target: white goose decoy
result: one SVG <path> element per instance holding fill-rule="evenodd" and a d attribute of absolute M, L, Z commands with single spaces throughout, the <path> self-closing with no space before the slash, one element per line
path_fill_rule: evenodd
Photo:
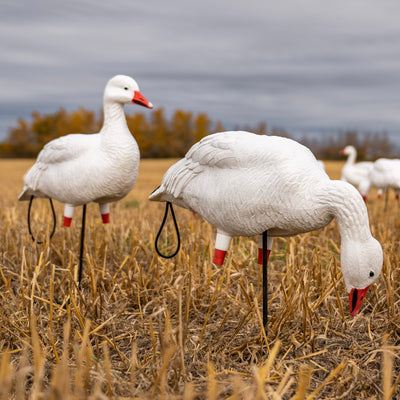
<path fill-rule="evenodd" d="M 331 180 L 321 167 L 309 149 L 290 139 L 280 137 L 260 135 L 240 131 L 217 133 L 206 137 L 192 147 L 183 159 L 172 165 L 163 177 L 161 185 L 150 195 L 149 200 L 170 202 L 199 214 L 217 228 L 214 262 L 222 264 L 223 259 L 218 253 L 225 253 L 232 237 L 260 235 L 267 230 L 268 237 L 289 236 L 322 228 L 336 218 L 341 233 L 341 263 L 343 276 L 349 295 L 351 315 L 356 315 L 368 288 L 378 277 L 381 271 L 383 259 L 381 244 L 371 236 L 366 206 L 357 190 L 347 182 Z"/>
<path fill-rule="evenodd" d="M 32 196 L 44 198 L 53 198 L 65 204 L 64 219 L 64 226 L 70 226 L 75 207 L 96 201 L 99 205 L 104 224 L 109 222 L 109 202 L 120 200 L 132 189 L 137 179 L 140 156 L 138 146 L 127 126 L 124 111 L 124 104 L 133 103 L 149 108 L 154 107 L 140 92 L 136 81 L 129 76 L 117 75 L 108 81 L 104 91 L 103 103 L 104 115 L 104 122 L 99 134 L 70 134 L 47 143 L 39 154 L 36 162 L 27 173 L 24 178 L 24 188 L 19 197 L 19 201 L 30 200 Z"/>
<path fill-rule="evenodd" d="M 340 151 L 340 154 L 348 156 L 347 160 L 342 170 L 341 180 L 348 182 L 358 188 L 361 182 L 366 178 L 367 178 L 372 168 L 373 162 L 362 162 L 356 163 L 357 153 L 355 146 L 349 145 Z"/>
<path fill-rule="evenodd" d="M 367 178 L 364 179 L 360 184 L 360 190 L 363 196 L 366 197 L 370 191 L 371 187 L 375 187 L 379 190 L 386 190 L 390 188 L 394 189 L 396 193 L 396 199 L 400 188 L 400 159 L 392 159 L 380 158 L 373 163 L 373 166 Z"/>

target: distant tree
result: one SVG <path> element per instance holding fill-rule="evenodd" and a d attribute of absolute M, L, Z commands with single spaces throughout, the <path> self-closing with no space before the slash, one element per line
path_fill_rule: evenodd
<path fill-rule="evenodd" d="M 8 138 L 5 142 L 5 147 L 10 155 L 21 157 L 35 157 L 45 144 L 58 137 L 71 133 L 92 133 L 98 131 L 100 127 L 100 122 L 96 117 L 94 111 L 88 111 L 82 108 L 69 113 L 62 109 L 52 114 L 42 115 L 36 111 L 32 113 L 32 123 L 19 118 L 17 127 L 10 129 Z"/>
<path fill-rule="evenodd" d="M 220 132 L 226 131 L 225 130 L 225 129 L 220 121 L 217 121 L 215 126 L 214 131 L 215 133 Z"/>
<path fill-rule="evenodd" d="M 201 113 L 195 118 L 194 123 L 194 136 L 195 142 L 199 141 L 200 140 L 204 137 L 210 134 L 210 129 L 211 121 L 206 114 L 202 113 Z"/>
<path fill-rule="evenodd" d="M 271 135 L 285 137 L 290 138 L 290 136 L 288 132 L 285 129 L 277 127 L 273 127 L 275 128 L 272 128 Z"/>
<path fill-rule="evenodd" d="M 166 118 L 163 108 L 154 109 L 150 114 L 138 113 L 125 115 L 128 126 L 138 143 L 142 158 L 181 157 L 187 152 L 191 145 L 210 133 L 226 131 L 221 122 L 217 121 L 213 129 L 213 123 L 204 112 L 195 116 L 192 112 L 181 110 L 176 110 L 170 119 Z M 103 119 L 101 112 L 98 117 L 94 112 L 82 108 L 69 112 L 62 108 L 52 114 L 42 115 L 38 112 L 34 111 L 30 122 L 20 118 L 17 122 L 17 126 L 10 129 L 8 137 L 0 146 L 0 156 L 5 157 L 35 157 L 47 142 L 55 138 L 71 133 L 91 133 L 100 131 Z M 350 144 L 356 147 L 359 160 L 374 160 L 380 157 L 400 157 L 399 149 L 390 141 L 387 132 L 370 132 L 361 134 L 354 130 L 341 130 L 309 139 L 305 136 L 299 141 L 310 148 L 317 158 L 324 159 L 339 159 L 343 160 L 343 156 L 339 155 L 339 150 Z M 257 134 L 267 134 L 267 124 L 262 122 L 254 128 L 247 126 L 241 128 L 237 125 L 234 130 L 248 130 Z M 290 137 L 289 133 L 281 128 L 273 128 L 269 134 Z"/>
<path fill-rule="evenodd" d="M 171 125 L 170 132 L 168 140 L 168 148 L 169 152 L 168 156 L 176 156 L 181 157 L 185 155 L 185 154 L 194 143 L 195 141 L 193 123 L 193 114 L 190 112 L 186 112 L 182 110 L 176 110 L 172 117 L 171 121 Z"/>
<path fill-rule="evenodd" d="M 343 156 L 339 154 L 339 151 L 349 144 L 355 147 L 357 151 L 357 161 L 368 160 L 375 160 L 381 157 L 399 157 L 398 149 L 390 141 L 386 132 L 368 133 L 360 135 L 357 131 L 351 130 L 349 131 L 340 131 L 336 134 L 322 135 L 317 139 L 317 138 L 312 139 L 312 142 L 306 138 L 302 138 L 301 142 L 312 150 L 317 157 L 326 160 L 331 159 L 344 160 Z"/>
<path fill-rule="evenodd" d="M 383 132 L 379 133 L 374 133 L 372 136 L 372 141 L 373 145 L 371 149 L 372 154 L 374 158 L 381 157 L 389 157 L 400 158 L 399 149 L 390 142 L 387 132 Z"/>
<path fill-rule="evenodd" d="M 6 156 L 23 157 L 32 157 L 36 156 L 38 150 L 37 141 L 36 137 L 35 132 L 33 132 L 29 123 L 21 118 L 19 118 L 17 122 L 17 127 L 10 129 L 8 138 L 3 145 L 3 150 Z"/>
<path fill-rule="evenodd" d="M 130 131 L 134 137 L 138 144 L 140 150 L 141 156 L 149 154 L 151 152 L 153 144 L 153 133 L 150 126 L 145 114 L 141 113 L 134 113 L 136 114 L 126 115 L 127 124 Z"/>
<path fill-rule="evenodd" d="M 261 124 L 260 122 L 255 131 L 255 133 L 256 133 L 260 135 L 268 135 L 267 124 L 263 122 Z"/>
<path fill-rule="evenodd" d="M 168 122 L 165 117 L 163 108 L 158 108 L 151 113 L 150 124 L 150 133 L 149 138 L 152 143 L 146 156 L 151 158 L 156 157 L 169 157 L 167 146 L 169 135 L 169 131 Z"/>
<path fill-rule="evenodd" d="M 58 132 L 58 136 L 68 133 L 93 133 L 98 132 L 101 128 L 103 121 L 102 115 L 97 118 L 95 112 L 87 110 L 81 107 L 79 109 L 68 114 L 65 112 L 66 121 L 59 121 L 57 128 Z"/>

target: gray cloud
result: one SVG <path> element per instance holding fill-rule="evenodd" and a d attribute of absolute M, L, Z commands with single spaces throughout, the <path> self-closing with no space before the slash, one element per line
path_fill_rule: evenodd
<path fill-rule="evenodd" d="M 388 130 L 395 134 L 400 131 L 399 101 L 400 85 L 398 77 L 400 69 L 400 25 L 398 21 L 400 3 L 393 1 L 356 0 L 352 1 L 340 0 L 330 4 L 316 0 L 276 2 L 271 0 L 166 1 L 137 2 L 118 0 L 102 4 L 93 0 L 71 0 L 67 2 L 44 0 L 34 1 L 2 1 L 0 16 L 0 68 L 0 140 L 8 128 L 15 125 L 18 117 L 28 118 L 32 111 L 53 112 L 60 107 L 74 109 L 80 106 L 100 111 L 102 93 L 106 80 L 118 73 L 129 74 L 137 80 L 144 94 L 157 106 L 162 107 L 169 113 L 178 108 L 199 112 L 207 112 L 213 120 L 220 120 L 228 126 L 254 124 L 263 121 L 295 131 L 355 127 L 361 130 Z"/>

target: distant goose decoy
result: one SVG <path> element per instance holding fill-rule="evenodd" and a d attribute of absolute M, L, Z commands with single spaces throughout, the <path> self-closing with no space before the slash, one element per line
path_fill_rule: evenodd
<path fill-rule="evenodd" d="M 270 249 L 272 238 L 278 236 L 290 236 L 322 228 L 336 218 L 341 236 L 341 263 L 343 276 L 349 295 L 351 316 L 357 314 L 368 288 L 378 277 L 381 271 L 383 259 L 381 244 L 371 235 L 366 207 L 359 192 L 349 183 L 331 180 L 308 148 L 290 139 L 274 136 L 258 135 L 247 132 L 219 132 L 206 137 L 192 147 L 183 159 L 171 166 L 164 176 L 161 185 L 150 195 L 149 200 L 170 202 L 203 216 L 208 222 L 217 228 L 214 263 L 222 265 L 232 237 L 262 235 L 264 244 L 264 257 L 259 257 L 259 263 L 268 257 L 265 251 L 265 244 Z M 264 313 L 264 326 L 266 321 Z"/>
<path fill-rule="evenodd" d="M 372 187 L 377 188 L 380 192 L 385 191 L 391 188 L 395 190 L 396 195 L 396 199 L 398 199 L 398 195 L 400 188 L 400 159 L 394 159 L 380 158 L 374 162 L 370 172 L 368 176 L 360 183 L 360 190 L 363 196 L 366 197 Z M 379 198 L 379 191 L 378 196 Z"/>
<path fill-rule="evenodd" d="M 64 217 L 64 226 L 69 226 L 76 206 L 84 205 L 84 212 L 87 203 L 94 202 L 99 204 L 103 222 L 109 223 L 109 203 L 119 200 L 128 194 L 133 187 L 137 179 L 140 156 L 138 146 L 127 126 L 124 111 L 124 104 L 134 103 L 149 108 L 154 107 L 140 92 L 135 80 L 128 76 L 122 75 L 116 75 L 107 82 L 104 92 L 103 101 L 104 121 L 100 132 L 95 134 L 70 134 L 53 140 L 45 145 L 39 154 L 35 163 L 24 177 L 24 187 L 19 197 L 20 201 L 32 200 L 34 197 L 55 199 L 65 204 Z"/>
<path fill-rule="evenodd" d="M 355 147 L 350 144 L 340 151 L 340 154 L 348 156 L 347 160 L 342 170 L 341 179 L 344 181 L 351 183 L 355 187 L 359 188 L 362 181 L 367 178 L 373 166 L 373 162 L 368 161 L 356 163 L 357 151 Z M 364 200 L 367 198 L 363 196 Z"/>

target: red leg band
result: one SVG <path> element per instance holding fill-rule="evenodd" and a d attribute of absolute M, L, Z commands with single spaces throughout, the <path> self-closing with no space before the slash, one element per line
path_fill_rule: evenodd
<path fill-rule="evenodd" d="M 220 266 L 223 264 L 227 251 L 217 249 L 216 248 L 214 252 L 213 263 Z"/>
<path fill-rule="evenodd" d="M 63 225 L 65 227 L 70 227 L 72 219 L 72 218 L 64 216 Z"/>
<path fill-rule="evenodd" d="M 263 250 L 264 249 L 260 248 L 258 250 L 258 259 L 257 263 L 261 265 L 262 263 L 263 265 Z M 269 248 L 267 251 L 267 262 L 268 262 L 271 250 Z"/>

